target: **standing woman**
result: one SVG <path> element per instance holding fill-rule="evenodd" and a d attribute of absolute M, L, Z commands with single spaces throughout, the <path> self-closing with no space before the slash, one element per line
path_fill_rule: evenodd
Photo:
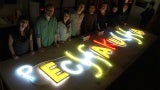
<path fill-rule="evenodd" d="M 33 47 L 33 43 L 32 34 L 31 30 L 29 26 L 29 19 L 25 16 L 21 16 L 19 19 L 17 26 L 10 32 L 9 37 L 8 43 L 9 47 L 9 49 L 14 60 L 15 59 L 19 59 L 19 55 L 20 56 L 29 52 L 30 50 L 31 54 L 34 54 Z"/>
<path fill-rule="evenodd" d="M 59 38 L 59 39 L 62 43 L 67 40 L 69 40 L 70 42 L 71 38 L 71 29 L 70 16 L 70 12 L 67 10 L 65 10 L 63 16 L 62 20 L 58 22 Z"/>

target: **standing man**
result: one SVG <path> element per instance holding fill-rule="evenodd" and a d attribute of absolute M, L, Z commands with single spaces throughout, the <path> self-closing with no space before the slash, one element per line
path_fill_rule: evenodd
<path fill-rule="evenodd" d="M 80 34 L 80 28 L 82 21 L 84 17 L 84 13 L 83 13 L 85 9 L 85 3 L 81 2 L 82 3 L 79 3 L 77 10 L 71 14 L 71 20 L 70 18 L 71 22 L 71 36 L 73 37 L 81 35 Z"/>
<path fill-rule="evenodd" d="M 37 31 L 35 31 L 36 37 L 38 48 L 38 50 L 43 51 L 43 47 L 47 47 L 52 45 L 54 43 L 55 46 L 58 47 L 57 40 L 58 29 L 57 24 L 57 20 L 54 16 L 53 18 L 54 10 L 54 6 L 51 4 L 47 4 L 45 8 L 45 11 L 44 15 L 39 18 L 36 24 L 35 30 Z"/>

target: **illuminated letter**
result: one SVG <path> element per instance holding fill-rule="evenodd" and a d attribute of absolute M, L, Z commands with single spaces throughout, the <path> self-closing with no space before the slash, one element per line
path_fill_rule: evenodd
<path fill-rule="evenodd" d="M 111 51 L 113 50 L 105 48 L 96 46 L 91 46 L 90 49 L 103 56 L 107 58 L 111 58 L 110 57 L 109 55 L 113 52 Z"/>
<path fill-rule="evenodd" d="M 110 43 L 109 45 L 109 42 L 107 43 L 106 39 L 103 39 L 102 42 L 101 42 L 94 40 L 92 41 L 94 42 L 101 45 L 113 50 L 117 49 L 114 47 L 116 46 Z"/>
<path fill-rule="evenodd" d="M 108 40 L 109 42 L 121 47 L 126 47 L 126 43 L 121 39 L 113 36 L 114 37 L 109 38 Z"/>
<path fill-rule="evenodd" d="M 120 28 L 119 29 L 119 30 L 115 32 L 120 33 L 119 31 L 123 32 L 124 33 L 131 32 L 132 33 L 131 36 L 135 36 L 141 38 L 143 38 L 142 34 L 140 34 L 136 33 L 131 30 L 129 31 L 125 31 Z M 140 32 L 140 31 L 139 30 L 139 32 Z"/>
<path fill-rule="evenodd" d="M 130 31 L 136 34 L 140 35 L 144 35 L 146 34 L 142 31 L 131 28 Z"/>
<path fill-rule="evenodd" d="M 98 73 L 95 74 L 95 77 L 99 78 L 103 76 L 102 75 L 103 73 L 101 68 L 97 65 L 93 63 L 91 63 L 92 66 L 97 69 Z M 65 55 L 75 61 L 81 62 L 83 64 L 85 63 L 83 62 L 82 61 L 82 60 L 74 56 L 68 52 L 66 50 Z"/>
<path fill-rule="evenodd" d="M 30 80 L 34 80 L 35 78 L 29 74 L 33 73 L 32 72 L 32 66 L 28 65 L 23 65 L 25 66 L 20 66 L 22 67 L 18 68 L 16 72 L 17 72 L 17 74 L 21 76 Z"/>
<path fill-rule="evenodd" d="M 137 41 L 138 44 L 142 44 L 142 41 L 139 39 L 137 38 L 136 37 L 143 38 L 143 36 L 137 34 L 133 34 L 130 31 L 123 31 L 121 28 L 120 31 L 116 31 L 116 33 L 120 34 L 120 35 L 125 36 L 126 38 L 131 38 L 131 39 L 134 39 L 135 41 Z M 133 37 L 136 36 L 136 37 Z M 122 31 L 120 32 L 120 31 Z M 124 33 L 124 34 L 123 34 Z"/>
<path fill-rule="evenodd" d="M 116 38 L 119 39 L 123 40 L 124 41 L 131 41 L 132 39 L 133 38 L 128 38 L 124 37 L 126 38 L 119 37 L 114 34 L 111 32 L 110 33 L 111 36 Z"/>
<path fill-rule="evenodd" d="M 58 68 L 57 68 L 56 64 L 52 62 L 49 62 L 45 64 L 40 66 L 40 69 L 45 73 L 53 80 L 57 83 L 58 83 L 67 78 L 68 76 L 69 78 L 69 74 L 65 72 L 63 72 Z"/>
<path fill-rule="evenodd" d="M 70 69 L 66 66 L 73 63 L 72 62 L 68 60 L 66 61 L 62 61 L 61 64 L 60 64 L 62 69 L 67 72 L 71 74 L 81 74 L 83 72 L 83 68 L 80 64 L 76 65 L 76 68 L 79 70 L 71 70 L 71 67 Z"/>
<path fill-rule="evenodd" d="M 105 64 L 106 64 L 106 66 L 112 67 L 112 65 L 109 61 L 102 58 L 96 55 L 93 55 L 93 57 L 97 59 L 98 60 L 99 60 Z M 78 49 L 81 53 L 86 54 L 84 53 L 86 52 L 81 49 L 85 47 L 85 45 L 83 44 L 78 46 Z"/>

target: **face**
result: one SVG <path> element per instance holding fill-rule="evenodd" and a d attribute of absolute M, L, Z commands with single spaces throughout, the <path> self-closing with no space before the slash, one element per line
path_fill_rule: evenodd
<path fill-rule="evenodd" d="M 90 6 L 89 9 L 89 13 L 94 13 L 95 9 L 95 6 Z"/>
<path fill-rule="evenodd" d="M 68 21 L 70 18 L 70 14 L 66 13 L 64 16 L 64 21 Z"/>
<path fill-rule="evenodd" d="M 54 13 L 54 7 L 49 7 L 44 11 L 46 11 L 46 15 L 50 17 L 52 17 Z"/>
<path fill-rule="evenodd" d="M 128 5 L 124 5 L 123 7 L 123 11 L 126 11 L 128 9 Z"/>
<path fill-rule="evenodd" d="M 78 12 L 79 11 L 83 12 L 85 9 L 85 4 L 80 4 L 78 8 Z"/>
<path fill-rule="evenodd" d="M 125 0 L 124 3 L 128 3 L 129 1 L 130 0 Z"/>
<path fill-rule="evenodd" d="M 102 10 L 106 11 L 107 9 L 107 4 L 102 4 L 101 9 Z"/>
<path fill-rule="evenodd" d="M 27 20 L 21 20 L 20 23 L 20 28 L 25 28 L 29 25 L 29 21 Z"/>
<path fill-rule="evenodd" d="M 118 7 L 113 7 L 113 11 L 114 13 L 118 11 Z"/>

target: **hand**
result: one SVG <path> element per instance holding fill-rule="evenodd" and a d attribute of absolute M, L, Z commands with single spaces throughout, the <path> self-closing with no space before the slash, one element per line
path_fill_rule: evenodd
<path fill-rule="evenodd" d="M 39 50 L 38 51 L 42 53 L 43 52 L 46 50 L 43 48 L 39 48 Z"/>
<path fill-rule="evenodd" d="M 98 31 L 98 36 L 102 36 L 104 33 L 104 31 L 100 31 L 99 33 Z"/>
<path fill-rule="evenodd" d="M 58 48 L 59 46 L 59 44 L 55 43 L 54 42 L 54 46 Z"/>
<path fill-rule="evenodd" d="M 33 51 L 29 52 L 32 54 L 30 55 L 35 55 L 35 52 Z"/>
<path fill-rule="evenodd" d="M 19 59 L 19 57 L 15 55 L 13 57 L 14 61 L 15 60 Z"/>

